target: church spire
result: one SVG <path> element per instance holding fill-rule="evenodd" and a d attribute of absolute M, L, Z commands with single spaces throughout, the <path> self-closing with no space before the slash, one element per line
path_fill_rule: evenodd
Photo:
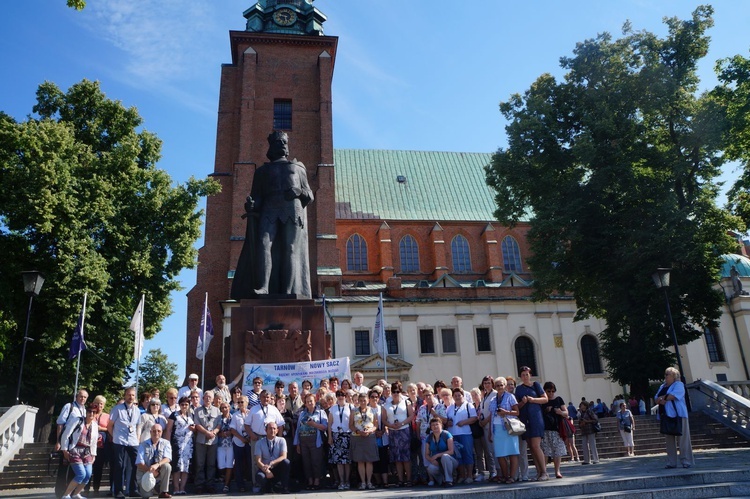
<path fill-rule="evenodd" d="M 247 19 L 246 31 L 268 33 L 323 36 L 322 24 L 327 19 L 324 14 L 313 6 L 313 0 L 260 0 L 242 14 Z"/>

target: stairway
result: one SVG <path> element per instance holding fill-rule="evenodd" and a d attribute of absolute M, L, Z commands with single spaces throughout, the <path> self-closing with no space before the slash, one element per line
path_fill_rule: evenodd
<path fill-rule="evenodd" d="M 26 445 L 21 451 L 0 474 L 0 491 L 7 490 L 31 488 L 35 489 L 55 487 L 55 476 L 49 476 L 56 472 L 56 464 L 48 471 L 49 454 L 52 450 L 52 445 L 35 443 Z M 750 442 L 702 413 L 695 412 L 690 414 L 691 437 L 693 449 L 744 448 L 750 447 Z M 654 416 L 635 416 L 636 424 L 634 437 L 636 454 L 640 456 L 665 453 L 665 438 L 659 432 L 659 423 Z M 617 418 L 601 418 L 602 431 L 597 435 L 597 447 L 600 458 L 604 460 L 623 457 L 625 453 L 617 426 Z M 109 470 L 105 469 L 102 486 L 103 490 L 108 487 Z M 580 438 L 576 438 L 577 445 L 581 453 Z M 617 466 L 626 467 L 628 460 Z M 744 479 L 750 479 L 749 473 Z"/>
<path fill-rule="evenodd" d="M 9 464 L 0 475 L 0 490 L 5 490 L 23 488 L 53 487 L 55 483 L 55 476 L 50 476 L 50 472 L 55 474 L 57 467 L 53 465 L 52 470 L 48 472 L 49 453 L 53 450 L 53 446 L 45 443 L 32 443 L 26 445 L 15 458 L 11 460 Z"/>
<path fill-rule="evenodd" d="M 54 446 L 46 443 L 32 443 L 26 445 L 0 474 L 0 491 L 18 489 L 55 487 L 57 468 L 57 462 L 50 463 L 49 458 Z M 105 467 L 101 487 L 106 490 L 109 485 L 109 471 Z"/>
<path fill-rule="evenodd" d="M 705 449 L 750 447 L 750 442 L 730 429 L 715 421 L 705 414 L 700 412 L 692 412 L 690 416 L 691 442 L 694 450 Z M 634 446 L 636 455 L 645 455 L 666 452 L 665 436 L 659 433 L 659 422 L 654 415 L 635 416 Z M 600 459 L 624 457 L 626 454 L 619 431 L 617 418 L 613 417 L 600 418 L 602 430 L 597 436 L 597 449 Z M 579 436 L 575 442 L 581 456 L 582 452 L 581 440 Z"/>

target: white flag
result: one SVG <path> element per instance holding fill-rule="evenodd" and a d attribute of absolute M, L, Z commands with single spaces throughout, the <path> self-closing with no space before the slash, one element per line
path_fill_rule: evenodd
<path fill-rule="evenodd" d="M 134 344 L 134 359 L 136 360 L 140 359 L 144 343 L 143 318 L 145 295 L 142 295 L 142 297 L 131 321 L 129 329 L 135 333 Z"/>
<path fill-rule="evenodd" d="M 382 292 L 380 295 L 378 309 L 376 317 L 373 344 L 377 353 L 384 359 L 388 356 L 388 351 L 385 333 L 383 311 Z"/>

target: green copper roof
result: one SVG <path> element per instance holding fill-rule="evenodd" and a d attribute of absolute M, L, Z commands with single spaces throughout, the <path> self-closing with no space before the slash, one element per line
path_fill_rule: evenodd
<path fill-rule="evenodd" d="M 740 277 L 750 277 L 750 258 L 737 254 L 723 254 L 720 258 L 724 260 L 721 271 L 721 277 L 726 278 L 731 277 L 731 267 L 734 265 Z"/>
<path fill-rule="evenodd" d="M 495 209 L 494 192 L 486 185 L 484 167 L 491 162 L 492 153 L 476 153 L 338 149 L 334 151 L 336 183 L 336 215 L 338 219 L 355 219 L 485 221 L 495 221 L 493 214 Z"/>
<path fill-rule="evenodd" d="M 319 10 L 313 6 L 313 0 L 260 0 L 242 13 L 247 20 L 246 25 L 246 31 L 255 32 L 280 34 L 311 35 L 319 36 L 323 34 L 322 24 L 326 21 L 326 16 Z"/>

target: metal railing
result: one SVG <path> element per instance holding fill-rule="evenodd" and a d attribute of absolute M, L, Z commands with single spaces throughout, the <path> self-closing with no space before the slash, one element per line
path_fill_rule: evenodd
<path fill-rule="evenodd" d="M 750 440 L 750 428 L 748 424 L 750 420 L 750 400 L 730 389 L 709 380 L 699 380 L 688 385 L 693 410 L 701 411 Z M 743 381 L 735 384 L 741 385 Z"/>
<path fill-rule="evenodd" d="M 13 457 L 19 452 L 23 445 L 34 441 L 33 435 L 36 417 L 39 408 L 23 405 L 17 405 L 9 408 L 1 408 L 0 411 L 4 413 L 0 419 L 0 473 L 5 468 Z"/>

